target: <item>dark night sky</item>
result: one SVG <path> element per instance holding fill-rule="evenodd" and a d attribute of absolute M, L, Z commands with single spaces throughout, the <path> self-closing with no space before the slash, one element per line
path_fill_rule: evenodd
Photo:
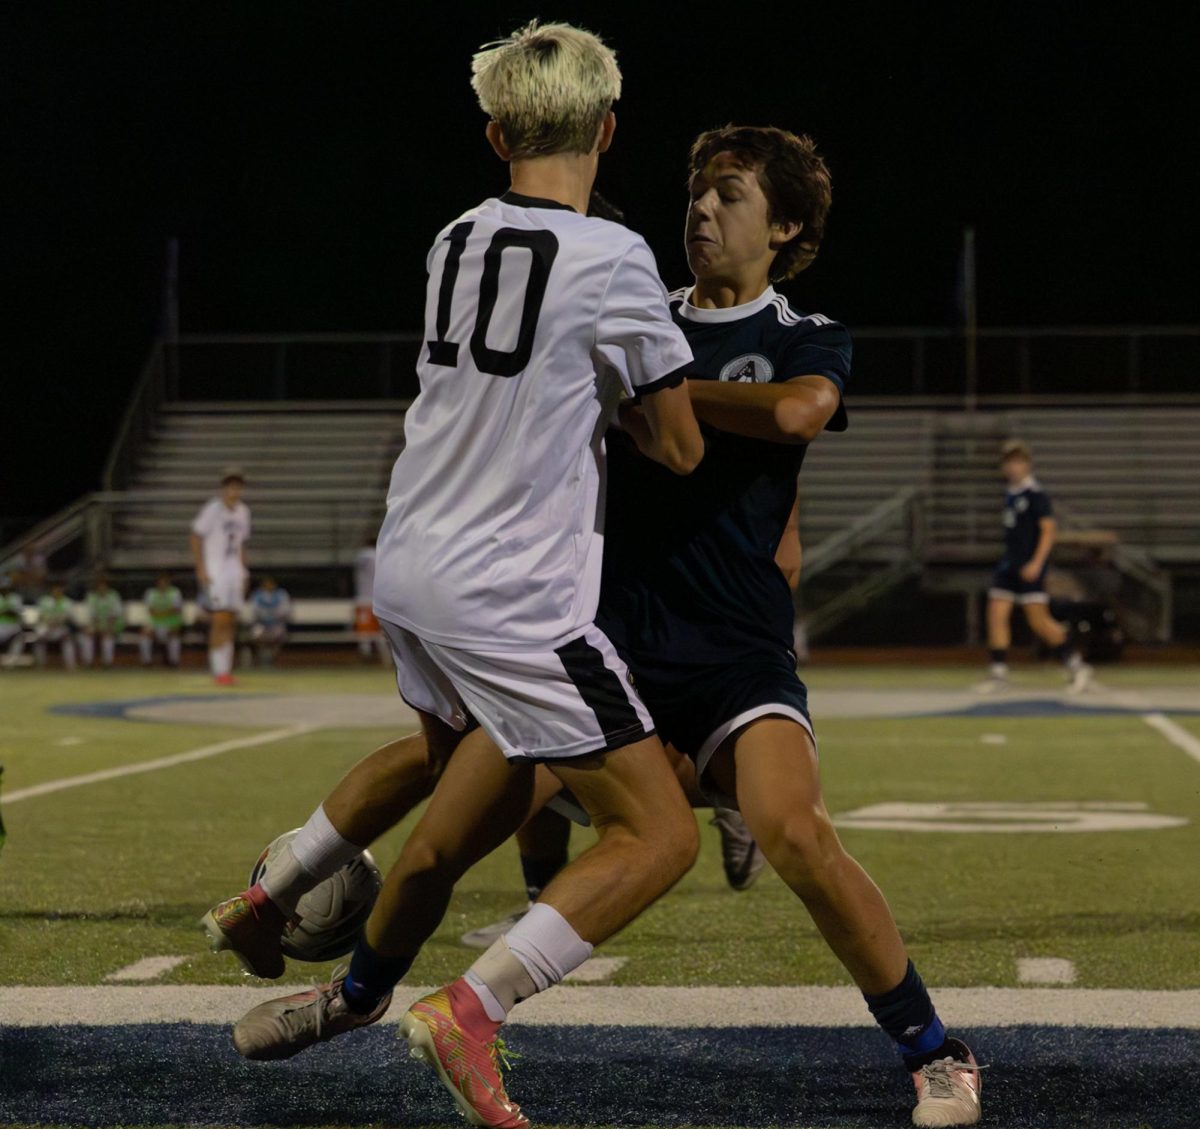
<path fill-rule="evenodd" d="M 820 260 L 789 290 L 796 303 L 858 325 L 946 324 L 954 319 L 954 266 L 963 223 L 978 227 L 980 320 L 987 325 L 1195 322 L 1196 115 L 1195 38 L 1180 5 L 1041 2 L 650 5 L 401 3 L 26 3 L 0 10 L 6 187 L 4 246 L 13 318 L 2 358 L 8 425 L 0 459 L 0 516 L 44 514 L 96 485 L 107 446 L 157 321 L 164 242 L 173 233 L 182 239 L 181 313 L 184 330 L 417 330 L 427 246 L 442 223 L 505 186 L 504 170 L 487 149 L 467 73 L 471 51 L 534 15 L 577 22 L 601 32 L 616 49 L 626 78 L 616 142 L 597 183 L 655 248 L 667 284 L 682 283 L 683 160 L 698 130 L 732 120 L 812 132 L 834 170 L 834 212 Z"/>

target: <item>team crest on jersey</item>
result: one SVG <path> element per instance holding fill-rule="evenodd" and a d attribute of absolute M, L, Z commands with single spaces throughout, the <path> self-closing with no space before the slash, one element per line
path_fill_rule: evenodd
<path fill-rule="evenodd" d="M 771 363 L 764 355 L 751 353 L 739 356 L 728 363 L 721 369 L 720 380 L 725 381 L 749 383 L 762 383 L 770 381 L 774 373 Z"/>

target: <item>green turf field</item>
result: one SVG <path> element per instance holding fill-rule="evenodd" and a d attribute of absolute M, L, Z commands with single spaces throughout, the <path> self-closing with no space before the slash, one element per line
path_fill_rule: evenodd
<path fill-rule="evenodd" d="M 828 807 L 835 815 L 882 803 L 1135 804 L 1188 822 L 1159 830 L 987 833 L 844 829 L 842 838 L 886 893 L 926 980 L 938 986 L 1017 985 L 1019 959 L 1050 956 L 1073 962 L 1077 987 L 1200 988 L 1200 914 L 1195 897 L 1195 862 L 1200 856 L 1200 764 L 1136 713 L 1050 716 L 821 717 L 820 694 L 854 691 L 864 696 L 964 689 L 977 673 L 966 669 L 814 668 L 804 672 L 813 692 Z M 187 957 L 158 983 L 238 983 L 242 977 L 231 957 L 208 955 L 194 923 L 210 904 L 240 889 L 259 850 L 273 835 L 302 822 L 347 766 L 393 734 L 385 729 L 325 729 L 176 766 L 0 804 L 9 837 L 0 859 L 0 967 L 6 984 L 89 985 L 146 956 Z M 600 953 L 625 959 L 614 984 L 843 984 L 845 976 L 788 890 L 768 872 L 751 891 L 735 895 L 723 884 L 716 832 L 705 827 L 700 862 L 675 890 Z M 3 671 L 0 750 L 6 792 L 254 735 L 244 724 L 183 724 L 50 714 L 50 707 L 67 703 L 213 695 L 211 682 L 199 673 Z M 437 983 L 471 963 L 457 936 L 515 909 L 522 899 L 516 849 L 509 843 L 463 880 L 448 917 L 408 979 Z M 232 695 L 292 695 L 306 703 L 330 694 L 388 695 L 391 682 L 383 672 L 303 670 L 246 675 Z M 1150 699 L 1163 688 L 1182 700 L 1198 680 L 1194 668 L 1132 668 L 1102 673 L 1105 686 Z M 1027 667 L 1016 674 L 1024 689 L 1058 695 L 1058 674 Z M 405 832 L 402 825 L 375 847 L 381 865 L 389 865 Z M 322 966 L 292 966 L 288 983 L 311 982 Z M 1173 720 L 1200 736 L 1200 718 L 1181 712 Z M 591 833 L 576 828 L 573 848 L 587 846 Z"/>

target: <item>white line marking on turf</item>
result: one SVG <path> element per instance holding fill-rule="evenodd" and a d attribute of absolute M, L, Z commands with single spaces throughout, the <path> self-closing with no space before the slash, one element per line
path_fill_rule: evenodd
<path fill-rule="evenodd" d="M 57 740 L 53 743 L 59 747 L 71 747 L 79 745 L 83 743 L 83 739 L 75 736 L 67 736 Z"/>
<path fill-rule="evenodd" d="M 1022 983 L 1039 984 L 1072 984 L 1076 978 L 1076 970 L 1072 961 L 1060 958 L 1022 958 L 1017 961 L 1018 978 Z"/>
<path fill-rule="evenodd" d="M 694 988 L 643 986 L 564 986 L 523 1002 L 513 1022 L 534 1026 L 759 1027 L 873 1027 L 860 993 L 852 987 L 750 987 Z M 190 1022 L 214 1024 L 232 1023 L 253 1006 L 306 985 L 262 986 L 0 987 L 0 1026 L 34 1027 L 68 1025 L 95 1026 Z M 1103 989 L 977 987 L 935 989 L 939 1013 L 952 1027 L 1029 1025 L 1142 1029 L 1172 1027 L 1200 1030 L 1200 989 L 1147 991 Z M 416 999 L 434 989 L 402 984 L 396 991 L 387 1019 L 396 1023 Z"/>
<path fill-rule="evenodd" d="M 152 760 L 130 764 L 78 776 L 55 780 L 4 794 L 5 805 L 26 799 L 59 791 L 132 775 L 151 772 L 181 764 L 200 760 L 234 750 L 262 745 L 310 732 L 315 726 L 306 724 L 277 729 L 247 737 L 242 737 Z"/>
<path fill-rule="evenodd" d="M 1148 725 L 1162 734 L 1169 741 L 1195 760 L 1200 764 L 1200 740 L 1162 713 L 1154 712 L 1142 715 L 1142 720 Z"/>
<path fill-rule="evenodd" d="M 566 982 L 591 983 L 598 983 L 609 979 L 623 966 L 627 963 L 627 958 L 621 957 L 594 957 L 587 960 L 564 978 Z"/>
<path fill-rule="evenodd" d="M 109 982 L 125 982 L 153 980 L 163 975 L 189 960 L 184 956 L 159 956 L 144 958 L 103 978 Z"/>
<path fill-rule="evenodd" d="M 1007 736 L 1000 734 L 986 733 L 981 736 L 980 740 L 983 744 L 999 746 L 1007 744 Z"/>

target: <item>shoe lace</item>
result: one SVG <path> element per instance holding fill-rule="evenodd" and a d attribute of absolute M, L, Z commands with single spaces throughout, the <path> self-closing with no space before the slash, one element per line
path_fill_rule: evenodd
<path fill-rule="evenodd" d="M 956 1060 L 950 1056 L 925 1065 L 921 1068 L 920 1073 L 927 1087 L 926 1091 L 929 1097 L 936 1099 L 949 1099 L 955 1096 L 955 1074 L 961 1072 L 979 1073 L 987 1067 Z"/>
<path fill-rule="evenodd" d="M 311 1002 L 304 1006 L 316 1008 L 315 1016 L 316 1037 L 320 1039 L 326 1008 L 341 992 L 343 982 L 348 972 L 348 965 L 338 965 L 333 971 L 329 983 L 325 984 L 312 983 L 316 994 Z"/>
<path fill-rule="evenodd" d="M 501 1037 L 497 1038 L 486 1046 L 498 1075 L 503 1071 L 511 1071 L 513 1062 L 525 1056 L 509 1048 Z"/>

